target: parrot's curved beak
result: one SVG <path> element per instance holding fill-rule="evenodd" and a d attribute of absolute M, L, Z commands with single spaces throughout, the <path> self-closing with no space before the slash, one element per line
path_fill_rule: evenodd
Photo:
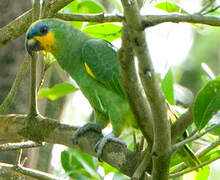
<path fill-rule="evenodd" d="M 26 38 L 26 42 L 25 43 L 27 52 L 31 55 L 33 52 L 34 51 L 38 51 L 43 50 L 43 49 L 39 41 L 33 38 L 30 39 Z"/>

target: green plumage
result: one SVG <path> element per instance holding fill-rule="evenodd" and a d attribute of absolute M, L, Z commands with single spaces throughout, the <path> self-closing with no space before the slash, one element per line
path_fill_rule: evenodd
<path fill-rule="evenodd" d="M 50 51 L 55 57 L 60 66 L 75 80 L 85 97 L 87 98 L 95 112 L 95 119 L 101 128 L 104 128 L 110 120 L 116 137 L 120 135 L 124 127 L 129 126 L 137 127 L 136 122 L 125 96 L 121 83 L 119 72 L 119 63 L 117 53 L 111 44 L 103 40 L 95 39 L 80 31 L 69 23 L 56 19 L 44 19 L 46 20 L 41 20 L 35 23 L 28 29 L 26 40 L 26 46 L 29 53 L 35 49 L 39 50 L 39 43 L 46 51 Z M 186 165 L 195 165 L 192 157 L 190 161 L 182 159 L 188 164 Z M 30 40 L 35 40 L 36 37 L 40 42 L 34 43 Z M 89 70 L 85 68 L 87 64 Z M 188 151 L 182 151 L 186 153 Z M 188 163 L 189 161 L 194 163 Z"/>
<path fill-rule="evenodd" d="M 75 80 L 84 95 L 89 101 L 95 112 L 96 121 L 104 128 L 110 120 L 113 128 L 114 134 L 118 136 L 126 125 L 135 125 L 135 120 L 131 112 L 123 91 L 120 80 L 118 58 L 116 52 L 110 43 L 102 40 L 92 38 L 71 25 L 71 24 L 55 19 L 48 20 L 42 20 L 41 23 L 46 25 L 49 27 L 49 31 L 54 34 L 54 41 L 52 53 L 61 67 Z M 87 64 L 91 71 L 95 75 L 95 79 L 86 71 L 85 64 Z"/>

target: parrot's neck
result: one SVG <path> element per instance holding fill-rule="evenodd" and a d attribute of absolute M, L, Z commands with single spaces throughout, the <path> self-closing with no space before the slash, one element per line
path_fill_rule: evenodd
<path fill-rule="evenodd" d="M 54 54 L 54 55 L 58 62 L 60 66 L 72 76 L 76 81 L 80 81 L 79 77 L 80 78 L 84 72 L 82 71 L 85 71 L 84 64 L 81 54 L 81 50 L 82 46 L 85 42 L 86 41 L 91 38 L 91 37 L 72 26 L 66 28 L 69 29 L 65 32 L 69 32 L 64 36 L 60 36 L 57 42 L 57 50 Z"/>

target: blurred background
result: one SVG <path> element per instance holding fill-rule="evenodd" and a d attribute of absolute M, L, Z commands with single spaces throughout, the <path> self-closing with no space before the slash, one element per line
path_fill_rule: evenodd
<path fill-rule="evenodd" d="M 172 69 L 174 82 L 188 89 L 195 95 L 210 79 L 210 69 L 215 77 L 219 76 L 220 68 L 220 29 L 216 27 L 183 23 L 176 24 L 172 23 L 164 23 L 145 30 L 150 52 L 156 72 L 163 78 L 169 69 Z M 64 178 L 69 179 L 69 174 L 76 179 L 102 179 L 109 180 L 128 179 L 116 170 L 104 163 L 97 162 L 96 159 L 72 149 L 68 150 L 65 146 L 47 144 L 43 147 L 30 149 L 24 151 L 23 156 L 28 158 L 25 166 L 56 174 Z M 82 95 L 79 90 L 75 92 L 53 100 L 50 98 L 42 98 L 38 100 L 38 107 L 41 114 L 56 119 L 65 123 L 70 123 L 74 125 L 81 126 L 87 122 L 93 120 L 92 110 L 88 102 Z M 25 53 L 24 40 L 24 35 L 0 49 L 0 103 L 4 100 L 10 89 L 14 80 L 19 67 L 21 64 Z M 170 7 L 169 2 L 173 3 L 179 7 L 178 12 L 184 11 L 190 14 L 197 13 L 211 2 L 216 8 L 220 4 L 219 0 L 214 1 L 206 0 L 175 0 L 169 1 L 147 0 L 141 10 L 141 14 L 166 14 Z M 122 7 L 119 0 L 96 0 L 90 1 L 76 0 L 62 10 L 62 12 L 81 13 L 99 13 L 104 12 L 118 14 L 122 14 Z M 17 17 L 31 8 L 32 2 L 24 0 L 0 0 L 0 28 L 4 26 Z M 15 98 L 15 100 L 6 113 L 28 113 L 29 74 L 27 74 Z M 66 82 L 75 85 L 74 81 L 55 63 L 46 72 L 43 87 L 50 88 L 59 83 Z M 115 34 L 109 32 L 99 37 L 113 42 L 111 43 L 120 49 L 120 37 L 121 23 L 115 23 Z M 217 161 L 210 165 L 209 176 L 199 177 L 203 179 L 217 180 L 220 175 L 220 162 Z M 0 162 L 10 163 L 14 163 L 16 158 L 16 152 L 0 152 Z M 76 26 L 82 30 L 90 32 L 90 35 L 95 36 L 88 28 L 97 23 L 91 23 L 71 22 Z M 38 63 L 38 82 L 40 81 L 43 65 L 42 54 Z M 66 161 L 71 159 L 76 164 L 70 168 L 77 170 L 68 174 Z M 123 138 L 129 147 L 132 148 L 131 132 Z M 167 3 L 167 7 L 159 8 L 159 3 Z M 210 15 L 220 16 L 220 11 L 217 10 Z M 86 159 L 91 159 L 90 164 L 85 167 Z M 183 179 L 190 179 L 192 176 L 187 175 Z M 90 2 L 97 4 L 92 7 Z"/>

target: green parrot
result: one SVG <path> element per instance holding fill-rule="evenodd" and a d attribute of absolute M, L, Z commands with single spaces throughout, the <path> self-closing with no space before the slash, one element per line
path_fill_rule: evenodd
<path fill-rule="evenodd" d="M 30 55 L 34 51 L 44 50 L 53 54 L 59 64 L 76 82 L 84 95 L 90 103 L 94 111 L 96 123 L 89 123 L 77 130 L 72 137 L 73 143 L 77 143 L 77 138 L 89 130 L 94 130 L 100 132 L 110 121 L 112 125 L 113 130 L 112 134 L 103 138 L 97 145 L 97 155 L 99 159 L 101 159 L 102 151 L 106 143 L 113 141 L 123 144 L 123 143 L 113 136 L 118 137 L 126 126 L 138 128 L 136 122 L 127 100 L 126 100 L 124 91 L 122 87 L 119 72 L 119 63 L 117 53 L 114 47 L 109 42 L 102 40 L 93 38 L 77 29 L 71 23 L 56 19 L 42 19 L 44 20 L 39 20 L 33 23 L 29 28 L 26 35 L 26 49 Z M 187 158 L 191 159 L 190 166 L 195 166 L 197 164 L 189 153 Z"/>

